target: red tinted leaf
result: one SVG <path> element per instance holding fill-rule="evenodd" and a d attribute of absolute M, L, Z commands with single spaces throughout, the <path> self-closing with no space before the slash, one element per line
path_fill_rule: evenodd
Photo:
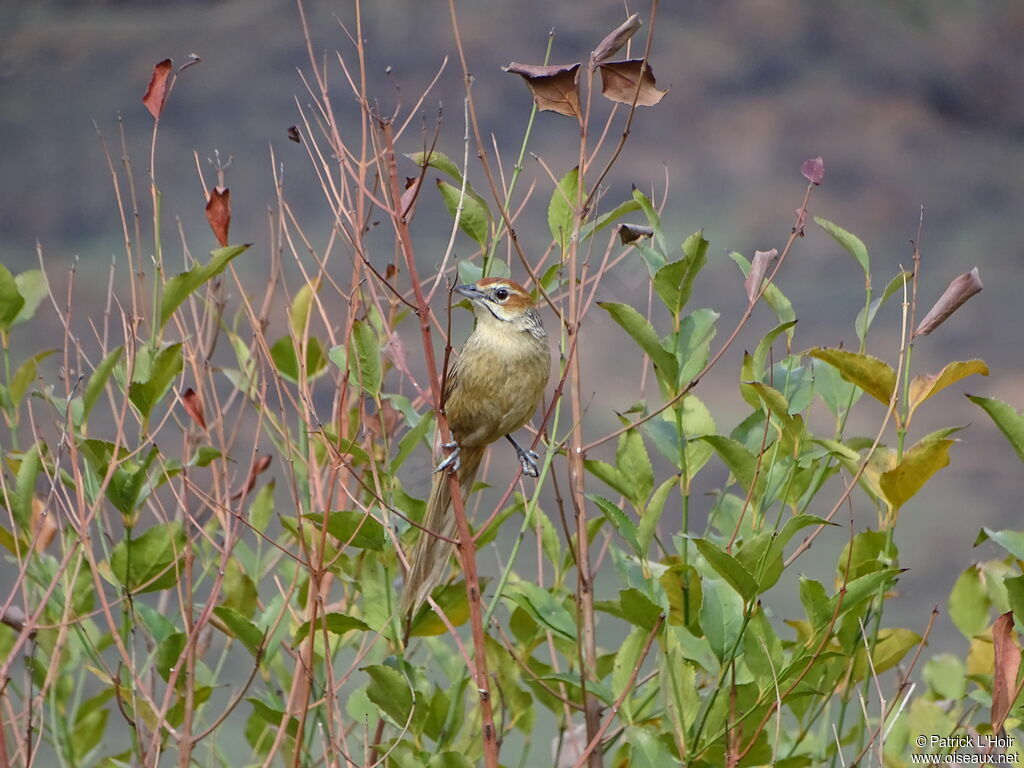
<path fill-rule="evenodd" d="M 188 414 L 199 427 L 205 431 L 207 427 L 205 420 L 203 406 L 199 395 L 190 387 L 182 394 L 181 399 L 184 408 Z"/>
<path fill-rule="evenodd" d="M 172 65 L 172 59 L 166 59 L 155 65 L 149 84 L 142 100 L 147 109 L 155 119 L 159 120 L 166 99 L 168 82 L 171 73 Z"/>
<path fill-rule="evenodd" d="M 641 59 L 607 62 L 599 64 L 602 81 L 602 94 L 611 101 L 632 105 L 635 97 L 637 106 L 653 106 L 658 104 L 668 91 L 657 89 L 652 67 Z M 639 92 L 636 90 L 639 81 Z"/>
<path fill-rule="evenodd" d="M 1012 707 L 1017 689 L 1017 678 L 1021 663 L 1021 650 L 1013 633 L 1014 621 L 1012 612 L 1007 612 L 999 617 L 993 625 L 992 634 L 994 650 L 993 690 L 992 701 L 992 731 L 997 734 L 1002 730 L 1005 719 Z"/>
<path fill-rule="evenodd" d="M 750 270 L 745 280 L 744 285 L 748 301 L 754 302 L 760 292 L 764 278 L 769 267 L 776 257 L 778 253 L 776 249 L 772 249 L 769 251 L 755 251 L 755 255 L 752 262 Z"/>
<path fill-rule="evenodd" d="M 507 72 L 520 75 L 526 82 L 533 96 L 536 105 L 539 110 L 553 111 L 568 116 L 580 118 L 581 114 L 578 87 L 578 71 L 581 64 L 547 66 L 541 65 L 529 65 L 513 62 L 503 69 Z"/>
<path fill-rule="evenodd" d="M 823 160 L 821 156 L 804 161 L 801 167 L 801 174 L 810 182 L 815 185 L 820 185 L 823 181 L 825 170 Z"/>
<path fill-rule="evenodd" d="M 606 36 L 593 51 L 592 55 L 594 63 L 600 63 L 614 56 L 630 39 L 643 24 L 635 12 L 624 22 Z"/>
<path fill-rule="evenodd" d="M 970 298 L 982 290 L 983 286 L 977 266 L 971 272 L 963 274 L 954 279 L 915 330 L 914 336 L 929 334 L 947 319 Z"/>
<path fill-rule="evenodd" d="M 205 209 L 207 218 L 213 232 L 222 248 L 228 246 L 228 234 L 231 216 L 230 199 L 230 189 L 223 187 L 215 187 L 211 192 Z"/>

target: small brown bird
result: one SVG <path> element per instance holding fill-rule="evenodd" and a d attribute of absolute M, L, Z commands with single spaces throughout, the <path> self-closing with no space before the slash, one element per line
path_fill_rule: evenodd
<path fill-rule="evenodd" d="M 451 540 L 455 535 L 455 522 L 450 507 L 448 471 L 456 471 L 463 495 L 470 491 L 487 445 L 503 437 L 512 443 L 525 475 L 538 477 L 537 454 L 520 446 L 511 433 L 525 425 L 538 406 L 550 375 L 550 353 L 544 327 L 527 291 L 515 282 L 501 278 L 484 278 L 474 284 L 459 285 L 453 291 L 471 300 L 477 323 L 449 372 L 444 396 L 445 411 L 454 441 L 444 446 L 455 450 L 437 467 L 422 526 Z M 411 617 L 442 577 L 452 545 L 422 530 L 413 552 L 402 600 L 402 613 Z"/>

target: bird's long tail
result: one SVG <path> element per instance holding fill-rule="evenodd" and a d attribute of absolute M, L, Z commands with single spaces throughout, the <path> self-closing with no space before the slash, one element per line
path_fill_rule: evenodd
<path fill-rule="evenodd" d="M 449 471 L 441 471 L 434 474 L 430 496 L 422 522 L 423 529 L 414 547 L 402 597 L 401 613 L 410 620 L 415 612 L 442 579 L 453 545 L 448 541 L 457 537 L 455 518 L 451 511 Z M 459 483 L 464 499 L 471 489 L 484 453 L 484 447 L 463 447 L 460 452 Z M 439 538 L 429 532 L 438 534 L 445 538 Z"/>

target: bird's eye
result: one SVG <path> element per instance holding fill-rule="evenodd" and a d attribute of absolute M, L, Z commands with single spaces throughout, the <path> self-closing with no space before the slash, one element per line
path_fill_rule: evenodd
<path fill-rule="evenodd" d="M 495 290 L 494 294 L 495 298 L 500 301 L 504 301 L 510 296 L 509 292 L 506 288 L 502 287 Z"/>

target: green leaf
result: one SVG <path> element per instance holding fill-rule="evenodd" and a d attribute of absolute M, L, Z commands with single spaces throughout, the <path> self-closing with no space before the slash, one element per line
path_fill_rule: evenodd
<path fill-rule="evenodd" d="M 20 292 L 14 277 L 5 265 L 0 264 L 0 331 L 9 329 L 25 305 L 25 301 Z"/>
<path fill-rule="evenodd" d="M 766 363 L 768 358 L 769 352 L 775 340 L 784 331 L 791 340 L 793 329 L 797 321 L 793 320 L 779 325 L 774 328 L 765 335 L 758 344 L 752 357 L 752 380 L 763 381 Z"/>
<path fill-rule="evenodd" d="M 473 768 L 473 764 L 467 756 L 460 752 L 450 751 L 445 751 L 433 755 L 427 764 L 426 768 Z"/>
<path fill-rule="evenodd" d="M 275 481 L 272 480 L 258 490 L 249 507 L 248 519 L 253 528 L 261 533 L 265 531 L 274 510 L 274 497 Z"/>
<path fill-rule="evenodd" d="M 105 356 L 89 378 L 83 398 L 83 411 L 82 420 L 85 421 L 103 391 L 114 368 L 120 359 L 124 351 L 124 347 L 117 347 Z"/>
<path fill-rule="evenodd" d="M 637 539 L 640 547 L 639 552 L 640 557 L 645 558 L 656 531 L 658 523 L 669 495 L 679 482 L 677 477 L 672 476 L 667 478 L 654 492 L 642 513 L 637 529 Z"/>
<path fill-rule="evenodd" d="M 736 559 L 709 540 L 700 538 L 693 540 L 698 550 L 711 567 L 720 575 L 748 602 L 759 593 L 758 585 L 751 573 Z"/>
<path fill-rule="evenodd" d="M 894 509 L 899 509 L 920 490 L 930 477 L 951 462 L 948 455 L 949 448 L 955 441 L 950 439 L 927 440 L 918 443 L 905 453 L 901 461 L 893 468 L 881 474 L 879 478 L 879 486 L 886 498 Z"/>
<path fill-rule="evenodd" d="M 298 356 L 294 342 L 290 336 L 284 336 L 277 340 L 270 349 L 271 358 L 278 372 L 286 379 L 294 383 L 298 383 L 300 375 Z M 305 363 L 306 375 L 308 379 L 314 379 L 322 373 L 327 363 L 321 344 L 316 337 L 311 337 L 307 340 Z"/>
<path fill-rule="evenodd" d="M 877 595 L 880 590 L 887 589 L 895 578 L 901 571 L 895 568 L 886 568 L 849 581 L 846 586 L 846 590 L 839 613 L 840 618 L 851 612 L 867 600 Z M 838 593 L 831 598 L 830 615 L 841 594 Z"/>
<path fill-rule="evenodd" d="M 963 699 L 966 693 L 966 669 L 962 661 L 951 653 L 936 655 L 925 663 L 923 669 L 923 678 L 938 699 L 946 699 L 952 701 L 958 701 Z"/>
<path fill-rule="evenodd" d="M 247 619 L 251 619 L 258 608 L 258 594 L 256 586 L 240 562 L 237 557 L 230 557 L 225 568 L 222 592 L 224 596 L 222 605 L 236 612 Z"/>
<path fill-rule="evenodd" d="M 716 333 L 716 323 L 720 314 L 708 308 L 700 308 L 688 314 L 681 322 L 675 345 L 675 357 L 679 366 L 675 384 L 680 387 L 689 383 L 697 373 L 703 369 L 707 363 L 710 351 L 710 344 Z"/>
<path fill-rule="evenodd" d="M 887 363 L 871 356 L 834 348 L 812 348 L 801 353 L 825 361 L 836 368 L 844 379 L 854 384 L 884 404 L 888 406 L 896 384 L 896 373 Z"/>
<path fill-rule="evenodd" d="M 465 582 L 460 581 L 434 588 L 432 597 L 445 614 L 452 626 L 460 626 L 470 619 L 470 611 Z M 447 634 L 448 627 L 430 606 L 423 606 L 411 624 L 410 637 L 427 637 Z M 485 588 L 487 579 L 481 579 L 481 591 Z"/>
<path fill-rule="evenodd" d="M 815 360 L 812 365 L 814 380 L 814 389 L 828 408 L 836 417 L 840 417 L 850 408 L 859 401 L 864 391 L 851 382 L 845 380 L 835 367 L 823 361 Z"/>
<path fill-rule="evenodd" d="M 42 468 L 41 455 L 41 443 L 37 442 L 23 455 L 16 474 L 14 497 L 8 500 L 7 506 L 19 527 L 25 532 L 29 530 L 32 513 L 32 506 L 35 493 L 37 479 Z"/>
<path fill-rule="evenodd" d="M 653 602 L 637 588 L 629 588 L 619 591 L 622 616 L 626 621 L 647 631 L 652 630 L 663 613 L 662 608 Z"/>
<path fill-rule="evenodd" d="M 902 271 L 888 283 L 881 296 L 871 301 L 869 305 L 860 310 L 855 321 L 855 327 L 858 338 L 863 343 L 866 338 L 868 330 L 872 324 L 879 308 L 898 290 L 912 279 L 914 273 L 906 271 Z"/>
<path fill-rule="evenodd" d="M 966 395 L 970 400 L 982 408 L 990 417 L 997 427 L 1009 441 L 1020 459 L 1024 462 L 1024 416 L 1009 404 L 997 399 L 970 395 Z"/>
<path fill-rule="evenodd" d="M 596 504 L 618 533 L 630 546 L 633 551 L 640 557 L 644 556 L 638 539 L 636 526 L 633 522 L 619 507 L 609 500 L 601 496 L 593 494 L 586 494 L 588 498 Z"/>
<path fill-rule="evenodd" d="M 1015 558 L 1019 560 L 1024 560 L 1024 533 L 1017 531 L 1009 530 L 995 531 L 986 527 L 981 530 L 973 545 L 977 546 L 985 541 L 990 540 L 998 544 Z"/>
<path fill-rule="evenodd" d="M 288 310 L 289 323 L 295 337 L 300 338 L 305 334 L 313 302 L 320 285 L 320 280 L 316 279 L 311 283 L 305 283 L 295 295 Z"/>
<path fill-rule="evenodd" d="M 359 619 L 340 612 L 332 612 L 318 618 L 315 627 L 316 632 L 320 632 L 325 625 L 329 633 L 342 636 L 351 630 L 366 631 L 370 629 L 366 623 Z M 296 647 L 310 634 L 311 622 L 306 621 L 296 631 L 291 647 Z"/>
<path fill-rule="evenodd" d="M 349 367 L 354 380 L 360 382 L 367 393 L 375 398 L 379 393 L 383 377 L 380 355 L 380 347 L 376 332 L 368 323 L 357 321 L 353 324 L 352 339 L 352 345 L 356 354 L 348 354 Z"/>
<path fill-rule="evenodd" d="M 613 320 L 625 330 L 651 359 L 655 366 L 663 371 L 668 379 L 674 382 L 678 376 L 678 364 L 675 356 L 663 347 L 659 338 L 652 325 L 635 309 L 629 305 L 612 302 L 598 302 L 599 306 L 610 314 Z"/>
<path fill-rule="evenodd" d="M 171 588 L 178 582 L 180 563 L 184 555 L 185 535 L 181 523 L 173 522 L 154 526 L 137 538 L 121 540 L 112 550 L 109 562 L 111 571 L 118 582 L 134 594 L 161 590 Z"/>
<path fill-rule="evenodd" d="M 616 491 L 630 500 L 637 492 L 630 479 L 617 468 L 603 461 L 587 459 L 583 462 L 585 469 L 596 477 L 604 482 Z"/>
<path fill-rule="evenodd" d="M 640 431 L 633 429 L 629 429 L 619 437 L 617 445 L 616 462 L 618 468 L 631 482 L 634 492 L 630 499 L 638 508 L 642 506 L 653 487 L 654 481 L 653 469 Z M 623 425 L 630 423 L 625 417 L 621 418 Z"/>
<path fill-rule="evenodd" d="M 149 450 L 141 454 L 141 460 L 127 458 L 130 452 L 123 446 L 118 455 L 114 457 L 114 445 L 104 441 L 88 439 L 79 443 L 80 450 L 97 476 L 102 477 L 107 474 L 110 463 L 115 461 L 117 465 L 111 474 L 111 478 L 106 490 L 107 498 L 121 514 L 130 519 L 151 491 L 148 481 L 150 468 L 159 452 L 156 446 L 150 446 Z"/>
<path fill-rule="evenodd" d="M 33 269 L 20 273 L 14 278 L 18 291 L 24 302 L 14 319 L 10 322 L 11 327 L 18 325 L 32 318 L 41 302 L 49 294 L 49 289 L 45 275 L 41 270 Z"/>
<path fill-rule="evenodd" d="M 390 464 L 390 472 L 394 473 L 404 462 L 408 457 L 422 443 L 434 424 L 434 412 L 429 412 L 418 421 L 415 426 L 408 430 L 400 440 L 397 454 Z"/>
<path fill-rule="evenodd" d="M 404 727 L 409 719 L 413 704 L 413 691 L 409 682 L 397 671 L 390 667 L 382 665 L 373 665 L 362 668 L 370 676 L 371 681 L 366 690 L 369 699 L 399 727 Z"/>
<path fill-rule="evenodd" d="M 717 658 L 723 662 L 729 659 L 739 638 L 743 620 L 743 601 L 739 594 L 726 581 L 712 578 L 704 578 L 703 583 L 703 597 L 700 609 L 700 621 L 704 634 Z"/>
<path fill-rule="evenodd" d="M 809 622 L 815 631 L 829 623 L 834 610 L 823 587 L 819 582 L 801 576 L 799 592 L 801 601 Z"/>
<path fill-rule="evenodd" d="M 971 564 L 957 579 L 949 595 L 949 615 L 957 629 L 968 639 L 983 633 L 988 626 L 991 601 L 982 583 L 980 571 L 976 565 Z"/>
<path fill-rule="evenodd" d="M 431 167 L 448 175 L 456 181 L 460 187 L 462 183 L 462 174 L 458 167 L 448 156 L 441 152 L 432 149 L 430 152 L 418 152 L 405 155 L 421 168 L 425 165 Z"/>
<path fill-rule="evenodd" d="M 352 510 L 337 510 L 329 513 L 327 521 L 327 532 L 343 545 L 351 541 L 350 546 L 377 551 L 383 551 L 385 536 L 383 526 L 376 520 L 368 514 Z M 323 522 L 323 516 L 318 513 L 309 513 L 301 517 L 313 522 L 319 527 Z"/>
<path fill-rule="evenodd" d="M 264 638 L 264 633 L 250 620 L 233 610 L 224 606 L 216 606 L 213 613 L 221 620 L 227 629 L 229 635 L 239 640 L 252 655 L 256 656 Z"/>
<path fill-rule="evenodd" d="M 867 664 L 866 649 L 860 644 L 853 663 L 852 680 L 857 681 L 862 680 L 871 675 L 880 675 L 898 664 L 909 650 L 920 644 L 921 640 L 920 636 L 908 629 L 900 628 L 884 628 L 879 631 L 877 641 L 874 645 L 871 665 Z"/>
<path fill-rule="evenodd" d="M 675 758 L 663 739 L 656 735 L 656 731 L 646 726 L 627 726 L 626 731 L 626 742 L 630 747 L 630 757 L 628 765 L 632 768 L 663 768 L 667 766 L 680 764 L 679 761 Z"/>
<path fill-rule="evenodd" d="M 766 288 L 762 296 L 763 299 L 775 313 L 779 323 L 784 324 L 796 321 L 796 316 L 791 302 L 775 284 L 771 283 Z M 741 254 L 737 252 L 732 252 L 728 255 L 740 268 L 744 276 L 747 277 L 751 268 L 750 262 Z M 788 333 L 792 338 L 792 331 Z"/>
<path fill-rule="evenodd" d="M 75 714 L 74 726 L 70 740 L 76 758 L 83 763 L 87 762 L 88 754 L 102 742 L 110 710 L 104 705 L 114 696 L 114 688 L 110 687 L 83 702 L 78 708 Z"/>
<path fill-rule="evenodd" d="M 459 228 L 482 247 L 486 247 L 490 230 L 491 215 L 484 201 L 467 187 L 463 194 L 461 187 L 457 187 L 438 178 L 437 185 L 449 214 L 454 218 L 458 215 Z M 459 214 L 460 195 L 463 208 Z"/>
<path fill-rule="evenodd" d="M 561 251 L 565 252 L 573 231 L 577 211 L 581 205 L 578 168 L 573 168 L 562 177 L 553 193 L 549 203 L 547 216 L 550 233 L 553 241 L 558 244 Z"/>
<path fill-rule="evenodd" d="M 984 361 L 977 359 L 967 361 L 958 361 L 947 364 L 939 374 L 919 374 L 911 380 L 909 391 L 909 419 L 920 404 L 945 388 L 971 375 L 978 374 L 985 376 L 989 376 L 989 370 Z"/>
<path fill-rule="evenodd" d="M 755 503 L 764 495 L 764 472 L 757 473 L 757 457 L 738 441 L 721 435 L 708 435 L 694 439 L 706 442 L 712 446 L 745 492 L 750 493 L 751 486 L 756 482 L 756 486 L 752 498 Z"/>
<path fill-rule="evenodd" d="M 211 252 L 211 260 L 207 264 L 198 266 L 174 276 L 163 285 L 160 307 L 160 314 L 158 328 L 162 328 L 177 308 L 198 288 L 212 278 L 221 273 L 232 260 L 249 248 L 249 244 L 224 247 Z"/>
<path fill-rule="evenodd" d="M 656 291 L 668 308 L 674 314 L 678 314 L 690 299 L 695 278 L 706 263 L 709 241 L 704 239 L 702 229 L 686 238 L 682 246 L 684 254 L 683 259 L 667 264 L 656 272 L 653 283 Z"/>
<path fill-rule="evenodd" d="M 654 231 L 655 240 L 663 253 L 667 251 L 665 238 L 661 223 L 660 216 L 650 200 L 645 194 L 638 189 L 634 188 L 632 192 L 634 201 L 638 203 L 643 211 L 651 227 Z"/>
<path fill-rule="evenodd" d="M 620 646 L 616 654 L 612 669 L 611 686 L 611 692 L 617 701 L 627 685 L 640 656 L 649 631 L 641 627 L 635 627 Z M 625 696 L 621 710 L 624 721 L 628 723 L 632 722 L 633 717 L 631 697 Z"/>
<path fill-rule="evenodd" d="M 174 380 L 183 370 L 182 342 L 177 342 L 161 349 L 151 363 L 146 381 L 134 380 L 129 387 L 129 398 L 144 420 L 148 419 L 153 409 L 163 398 L 170 388 Z"/>
<path fill-rule="evenodd" d="M 858 261 L 866 276 L 870 274 L 869 258 L 867 250 L 862 241 L 856 236 L 835 224 L 820 217 L 815 217 L 815 222 L 831 236 Z"/>
<path fill-rule="evenodd" d="M 510 598 L 540 624 L 547 627 L 567 639 L 574 640 L 576 635 L 576 625 L 572 616 L 562 603 L 548 591 L 533 583 L 523 581 L 518 583 L 513 587 L 508 588 L 501 594 Z"/>
<path fill-rule="evenodd" d="M 640 205 L 633 199 L 624 202 L 611 211 L 600 215 L 595 219 L 585 224 L 581 229 L 581 241 L 585 240 L 597 232 L 605 228 L 609 225 L 628 213 L 640 210 Z"/>
<path fill-rule="evenodd" d="M 182 657 L 188 637 L 183 632 L 175 632 L 162 640 L 158 645 L 155 660 L 155 666 L 162 679 L 167 682 L 173 669 Z"/>

